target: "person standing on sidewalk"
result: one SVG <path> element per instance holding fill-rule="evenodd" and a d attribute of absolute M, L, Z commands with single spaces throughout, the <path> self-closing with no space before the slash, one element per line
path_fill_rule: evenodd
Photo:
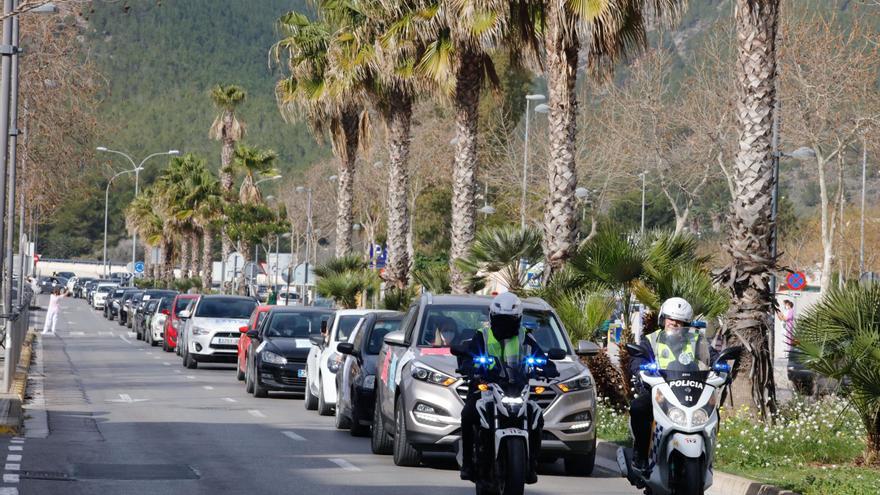
<path fill-rule="evenodd" d="M 66 289 L 62 291 L 58 288 L 55 288 L 50 298 L 45 319 L 42 335 L 55 335 L 57 322 L 60 311 L 60 303 L 61 299 L 69 295 Z"/>
<path fill-rule="evenodd" d="M 793 345 L 793 333 L 796 316 L 793 301 L 786 299 L 783 304 L 784 308 L 782 310 L 777 312 L 777 317 L 783 321 L 785 330 L 785 337 L 784 339 L 786 347 L 790 350 Z"/>

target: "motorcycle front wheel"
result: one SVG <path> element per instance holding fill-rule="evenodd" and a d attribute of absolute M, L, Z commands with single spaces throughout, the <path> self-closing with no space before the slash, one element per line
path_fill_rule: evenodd
<path fill-rule="evenodd" d="M 499 481 L 500 495 L 523 495 L 524 491 L 526 470 L 528 469 L 527 451 L 526 446 L 525 439 L 521 437 L 509 437 L 504 445 L 500 465 L 502 472 L 498 473 L 500 477 Z"/>
<path fill-rule="evenodd" d="M 679 481 L 677 489 L 675 491 L 675 495 L 702 495 L 705 493 L 703 487 L 703 469 L 701 459 L 680 457 L 678 460 L 680 468 L 680 474 L 678 478 Z"/>

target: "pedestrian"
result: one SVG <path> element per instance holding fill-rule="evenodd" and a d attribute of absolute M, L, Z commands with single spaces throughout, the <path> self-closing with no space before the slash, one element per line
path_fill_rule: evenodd
<path fill-rule="evenodd" d="M 30 285 L 33 292 L 33 296 L 31 297 L 35 298 L 36 295 L 40 293 L 39 287 L 39 283 L 35 277 L 29 277 L 28 280 Z"/>
<path fill-rule="evenodd" d="M 267 305 L 276 305 L 277 303 L 277 295 L 273 287 L 270 287 L 269 290 L 267 298 Z"/>
<path fill-rule="evenodd" d="M 786 299 L 783 303 L 783 307 L 781 311 L 777 311 L 777 317 L 783 322 L 785 329 L 785 336 L 784 341 L 789 351 L 794 344 L 794 338 L 793 336 L 795 317 L 794 303 L 790 300 Z"/>
<path fill-rule="evenodd" d="M 66 289 L 62 291 L 62 290 L 56 287 L 51 295 L 45 319 L 42 335 L 55 335 L 58 317 L 60 312 L 60 303 L 61 299 L 69 295 Z"/>

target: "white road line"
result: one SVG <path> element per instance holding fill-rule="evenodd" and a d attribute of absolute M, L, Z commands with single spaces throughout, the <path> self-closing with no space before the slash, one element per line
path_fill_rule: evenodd
<path fill-rule="evenodd" d="M 238 401 L 232 398 L 226 397 L 222 400 L 224 400 L 228 402 L 233 403 L 234 403 Z"/>
<path fill-rule="evenodd" d="M 125 336 L 120 335 L 120 339 L 121 339 L 125 342 L 129 344 L 131 344 L 131 340 L 130 342 Z"/>
<path fill-rule="evenodd" d="M 15 487 L 0 487 L 0 495 L 19 495 L 19 490 Z"/>
<path fill-rule="evenodd" d="M 75 331 L 68 334 L 71 336 L 85 336 L 85 332 L 81 331 Z"/>
<path fill-rule="evenodd" d="M 20 464 L 18 463 L 6 463 L 4 467 L 5 471 L 19 471 L 20 469 Z"/>
<path fill-rule="evenodd" d="M 255 417 L 260 418 L 265 418 L 266 416 L 261 411 L 257 410 L 248 410 L 248 413 Z"/>
<path fill-rule="evenodd" d="M 153 359 L 158 359 L 156 360 L 160 359 L 160 356 L 156 355 L 151 357 L 153 357 Z"/>
<path fill-rule="evenodd" d="M 283 431 L 282 434 L 295 441 L 305 441 L 305 438 L 292 431 Z"/>
<path fill-rule="evenodd" d="M 344 470 L 352 472 L 357 472 L 361 471 L 361 469 L 344 459 L 340 458 L 330 458 L 329 461 L 332 462 Z"/>
<path fill-rule="evenodd" d="M 18 483 L 19 481 L 19 475 L 17 474 L 4 474 L 3 477 L 3 482 L 6 483 Z"/>
<path fill-rule="evenodd" d="M 182 370 L 174 369 L 176 370 L 173 370 L 175 373 L 180 374 L 182 373 Z"/>
<path fill-rule="evenodd" d="M 214 390 L 214 387 L 210 386 L 204 386 L 202 387 L 206 390 Z"/>
<path fill-rule="evenodd" d="M 8 448 L 9 451 L 17 452 L 19 451 L 23 451 L 23 446 L 19 445 L 9 445 Z"/>
<path fill-rule="evenodd" d="M 165 366 L 170 366 L 171 364 L 172 363 L 165 362 L 161 363 Z M 175 370 L 178 371 L 180 370 Z"/>
<path fill-rule="evenodd" d="M 114 336 L 115 334 L 111 331 L 99 331 L 98 334 L 100 336 Z"/>
<path fill-rule="evenodd" d="M 7 462 L 20 462 L 22 459 L 22 455 L 18 454 L 10 454 L 8 455 L 7 456 Z"/>
<path fill-rule="evenodd" d="M 189 379 L 194 380 L 197 378 L 193 375 L 187 375 L 186 378 Z"/>
<path fill-rule="evenodd" d="M 24 439 L 14 438 L 10 440 L 11 443 L 16 444 L 20 444 L 24 443 Z"/>

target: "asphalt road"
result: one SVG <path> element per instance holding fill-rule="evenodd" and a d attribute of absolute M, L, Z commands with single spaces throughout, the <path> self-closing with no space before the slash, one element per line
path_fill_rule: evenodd
<path fill-rule="evenodd" d="M 57 337 L 41 338 L 42 369 L 34 367 L 30 390 L 36 401 L 29 407 L 25 438 L 0 441 L 0 448 L 9 451 L 0 495 L 15 493 L 32 494 L 200 494 L 237 493 L 282 494 L 300 493 L 341 494 L 463 494 L 475 492 L 472 484 L 458 480 L 457 466 L 451 456 L 430 457 L 421 468 L 397 468 L 390 457 L 371 454 L 368 439 L 356 438 L 334 428 L 333 419 L 305 410 L 300 397 L 275 395 L 259 400 L 245 393 L 243 383 L 236 380 L 232 366 L 201 366 L 196 370 L 185 369 L 176 355 L 137 341 L 127 329 L 105 319 L 80 300 L 64 300 Z M 563 476 L 561 463 L 542 467 L 539 483 L 526 489 L 532 494 L 639 494 L 617 475 L 599 468 L 593 478 L 575 478 Z"/>

